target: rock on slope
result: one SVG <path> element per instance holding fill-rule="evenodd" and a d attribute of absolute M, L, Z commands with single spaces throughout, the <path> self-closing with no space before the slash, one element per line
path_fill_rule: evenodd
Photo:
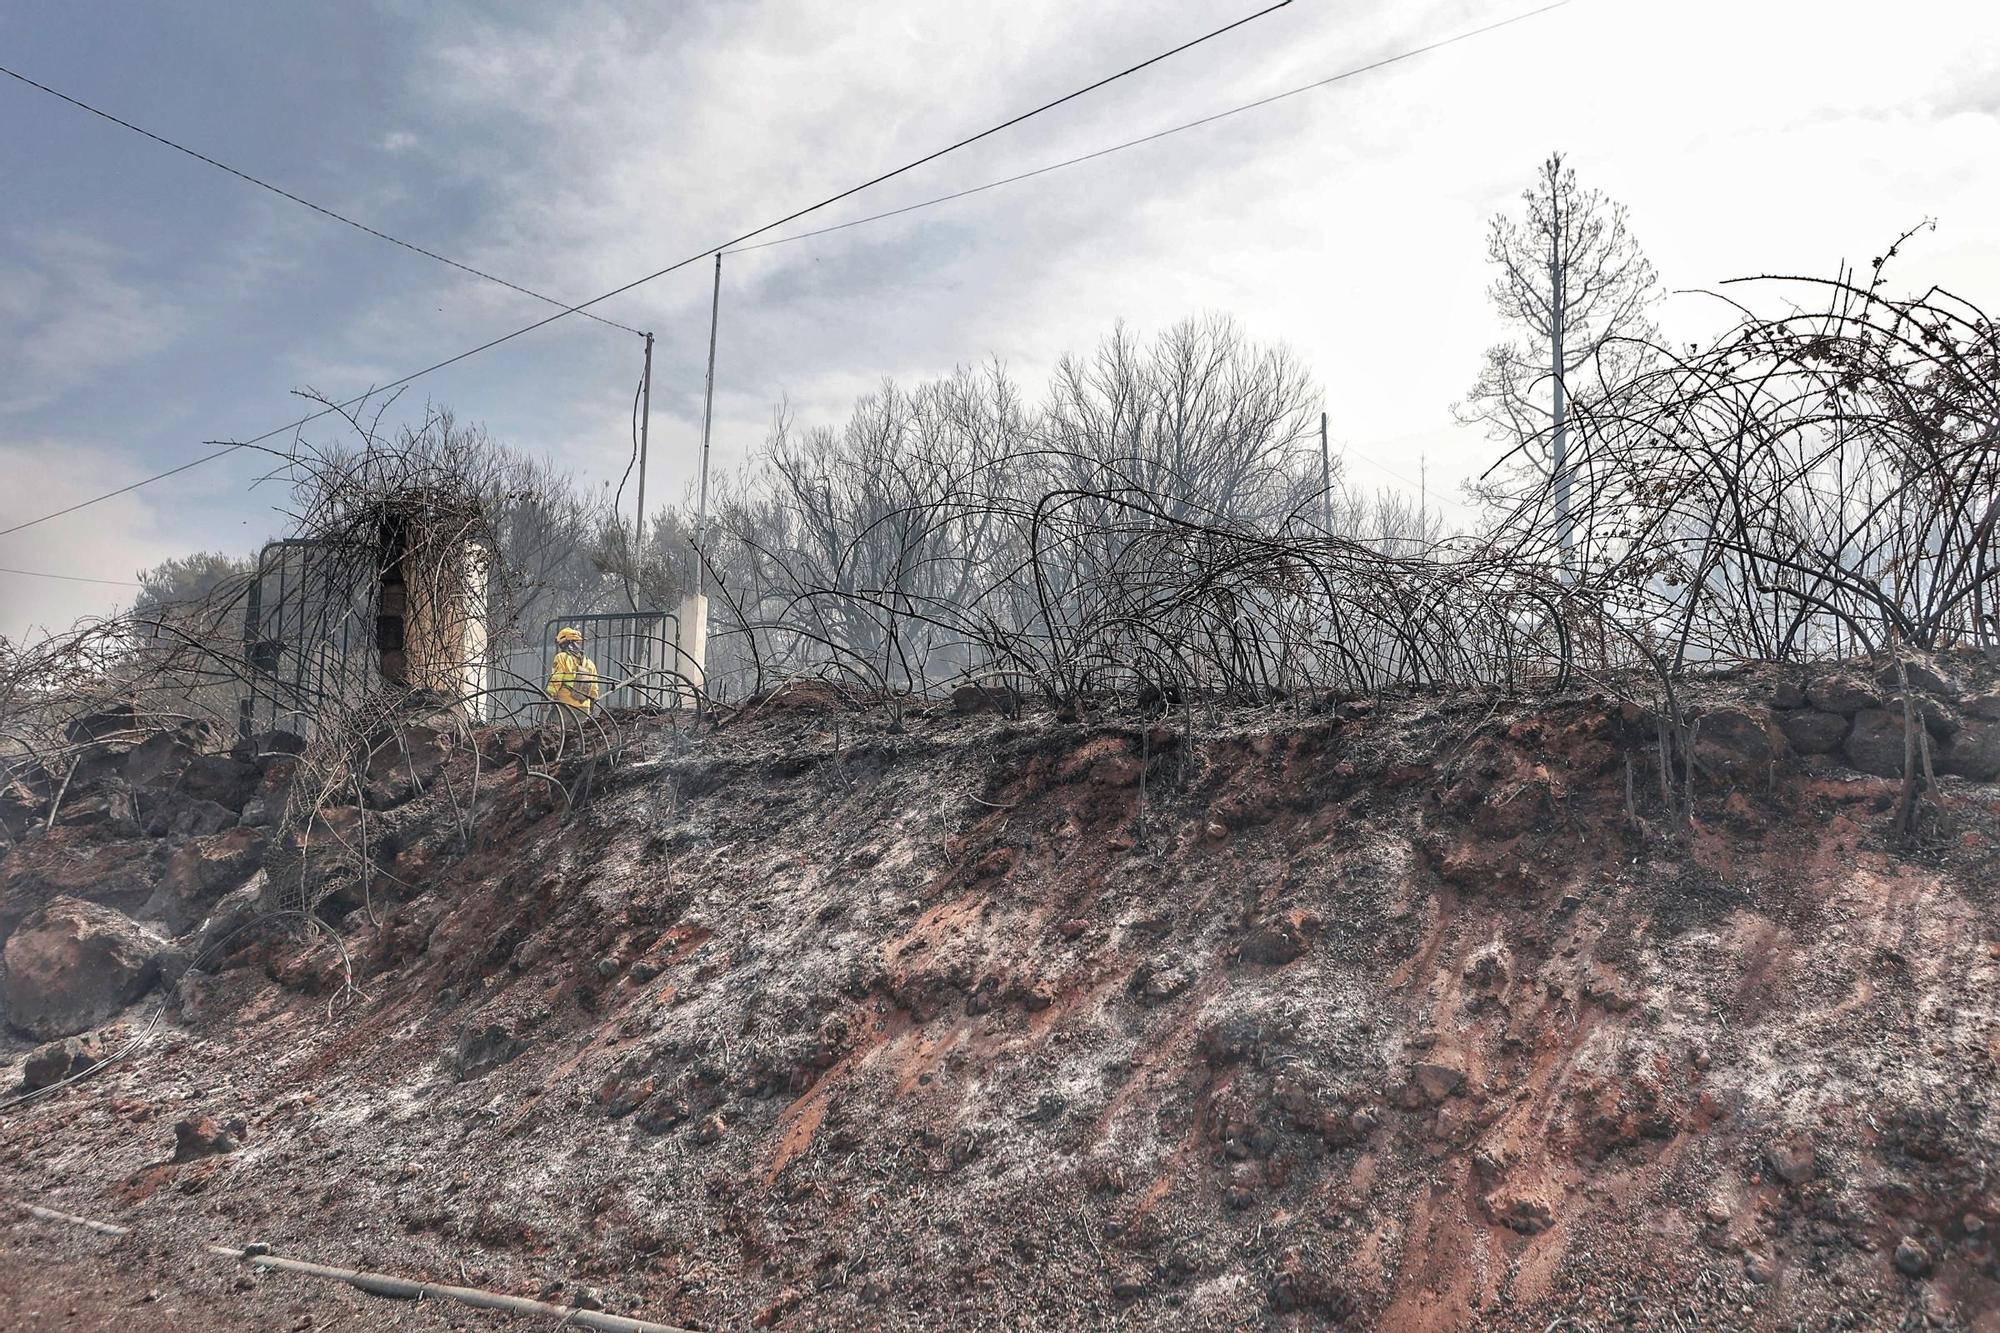
<path fill-rule="evenodd" d="M 452 813 L 468 784 L 370 816 L 396 902 L 343 928 L 359 997 L 341 992 L 342 956 L 325 937 L 248 936 L 223 964 L 181 982 L 167 1045 L 0 1123 L 0 1188 L 173 1236 L 267 1240 L 282 1254 L 551 1294 L 601 1287 L 614 1307 L 704 1326 L 1550 1327 L 1887 1327 L 1925 1316 L 1991 1330 L 2000 1310 L 1995 867 L 2000 788 L 1950 777 L 1940 790 L 1950 825 L 1918 855 L 1883 844 L 1895 783 L 1798 756 L 1769 703 L 1735 687 L 1711 705 L 1692 830 L 1662 828 L 1649 720 L 1604 698 L 1566 698 L 1529 711 L 1406 703 L 1305 718 L 1225 717 L 1199 728 L 929 717 L 894 735 L 878 720 L 810 708 L 754 713 L 697 742 L 654 735 L 571 813 L 517 760 L 520 738 L 490 734 L 469 848 Z M 238 1150 L 174 1164 L 172 1124 L 192 1111 L 248 1121 Z"/>
<path fill-rule="evenodd" d="M 32 1036 L 49 1039 L 74 1036 L 113 1018 L 157 981 L 167 942 L 113 910 L 62 895 L 35 911 L 7 937 L 0 991 L 7 1021 Z"/>

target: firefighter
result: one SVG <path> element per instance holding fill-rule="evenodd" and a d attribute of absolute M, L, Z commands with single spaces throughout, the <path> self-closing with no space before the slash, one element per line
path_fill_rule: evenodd
<path fill-rule="evenodd" d="M 582 652 L 582 633 L 573 627 L 562 627 L 556 634 L 557 651 L 546 689 L 547 696 L 555 703 L 588 713 L 599 696 L 600 690 L 596 664 Z"/>

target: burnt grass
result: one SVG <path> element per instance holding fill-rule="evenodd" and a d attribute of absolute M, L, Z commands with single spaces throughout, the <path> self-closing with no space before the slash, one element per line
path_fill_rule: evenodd
<path fill-rule="evenodd" d="M 370 815 L 379 926 L 368 922 L 351 869 L 322 866 L 356 991 L 326 935 L 271 928 L 180 983 L 149 1051 L 45 1101 L 0 1114 L 0 1192 L 140 1228 L 150 1244 L 262 1241 L 294 1257 L 568 1300 L 587 1289 L 612 1309 L 695 1327 L 1098 1327 L 1671 1328 L 2000 1327 L 1995 867 L 2000 787 L 1948 778 L 1918 846 L 1886 837 L 1895 782 L 1785 757 L 1751 777 L 1700 776 L 1691 828 L 1658 807 L 1651 720 L 1602 695 L 1527 702 L 1394 700 L 1308 715 L 1262 711 L 1074 720 L 919 712 L 901 724 L 796 690 L 700 735 L 642 730 L 615 764 L 565 770 L 578 802 L 526 774 L 523 733 L 481 733 L 477 805 L 463 747 L 427 789 Z M 174 1124 L 192 1114 L 249 1121 L 238 1151 L 173 1164 Z"/>

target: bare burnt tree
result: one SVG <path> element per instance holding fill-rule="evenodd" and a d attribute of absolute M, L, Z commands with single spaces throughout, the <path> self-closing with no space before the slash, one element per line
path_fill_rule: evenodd
<path fill-rule="evenodd" d="M 1567 553 L 1573 541 L 1569 421 L 1576 408 L 1608 393 L 1646 366 L 1654 331 L 1647 312 L 1657 296 L 1653 269 L 1628 229 L 1626 207 L 1582 186 L 1559 152 L 1543 162 L 1533 186 L 1524 192 L 1525 217 L 1494 216 L 1489 230 L 1488 259 L 1500 271 L 1488 291 L 1496 310 L 1519 334 L 1488 349 L 1484 366 L 1459 414 L 1462 420 L 1478 422 L 1554 482 L 1551 516 L 1560 552 Z"/>
<path fill-rule="evenodd" d="M 1882 271 L 1894 248 L 1863 278 L 1759 278 L 1735 289 L 1739 322 L 1708 344 L 1679 354 L 1655 347 L 1660 364 L 1579 418 L 1576 477 L 1590 541 L 1579 562 L 1599 580 L 1615 613 L 1654 636 L 1673 664 L 1720 659 L 1796 660 L 1994 640 L 1995 527 L 2000 509 L 2000 336 L 1978 306 L 1939 290 L 1899 298 L 1888 293 Z M 1546 484 L 1519 496 L 1515 551 L 1543 560 L 1556 501 Z"/>
<path fill-rule="evenodd" d="M 999 371 L 959 375 L 908 394 L 890 387 L 864 401 L 843 432 L 777 433 L 737 498 L 721 506 L 723 539 L 710 545 L 720 635 L 740 645 L 765 684 L 790 674 L 832 675 L 867 697 L 893 700 L 966 677 L 1005 680 L 1065 706 L 1114 697 L 1248 699 L 1298 698 L 1320 689 L 1373 690 L 1396 684 L 1515 683 L 1566 671 L 1564 599 L 1466 545 L 1446 546 L 1433 520 L 1384 502 L 1343 501 L 1341 513 L 1367 517 L 1372 534 L 1329 535 L 1313 426 L 1318 397 L 1286 354 L 1250 346 L 1226 320 L 1180 324 L 1148 348 L 1120 329 L 1089 359 L 1063 362 L 1046 407 L 1031 415 Z"/>
<path fill-rule="evenodd" d="M 968 604 L 986 584 L 1010 537 L 989 501 L 1006 490 L 1024 444 L 1025 418 L 1012 386 L 996 366 L 981 373 L 962 372 L 906 395 L 890 384 L 861 404 L 839 438 L 826 431 L 775 437 L 765 455 L 767 496 L 785 509 L 794 541 L 788 551 L 766 545 L 759 555 L 781 567 L 791 586 L 847 594 L 788 601 L 778 610 L 880 688 L 902 690 L 967 669 L 963 647 L 916 614 L 919 607 Z"/>
<path fill-rule="evenodd" d="M 1048 479 L 1076 488 L 1130 487 L 1152 497 L 1159 510 L 1176 519 L 1276 523 L 1319 489 L 1315 424 L 1320 398 L 1304 368 L 1284 349 L 1250 345 L 1232 320 L 1216 317 L 1176 323 L 1147 349 L 1120 325 L 1090 359 L 1065 358 L 1057 367 L 1047 408 L 1036 430 Z"/>
<path fill-rule="evenodd" d="M 1331 497 L 1329 531 L 1368 543 L 1386 554 L 1423 555 L 1442 550 L 1450 534 L 1442 509 L 1400 490 L 1379 489 L 1371 493 L 1337 484 Z"/>
<path fill-rule="evenodd" d="M 721 564 L 719 633 L 753 636 L 759 669 L 782 674 L 831 665 L 871 691 L 906 691 L 1006 664 L 1007 645 L 1024 636 L 1050 637 L 1090 569 L 1118 561 L 1118 545 L 1140 538 L 1126 530 L 1119 496 L 1153 496 L 1165 523 L 1218 520 L 1279 524 L 1318 483 L 1308 428 L 1316 403 L 1305 374 L 1282 352 L 1250 348 L 1227 320 L 1178 325 L 1148 349 L 1119 329 L 1089 361 L 1064 361 L 1046 407 L 1032 413 L 999 367 L 956 375 L 906 394 L 892 385 L 862 402 L 844 429 L 795 435 L 782 420 L 738 503 L 725 502 L 709 558 Z M 1070 529 L 1093 542 L 1068 569 L 1041 571 L 1054 590 L 1031 580 L 1033 511 L 1039 498 L 1060 490 L 1072 496 L 1071 507 L 1096 503 L 1099 520 Z"/>

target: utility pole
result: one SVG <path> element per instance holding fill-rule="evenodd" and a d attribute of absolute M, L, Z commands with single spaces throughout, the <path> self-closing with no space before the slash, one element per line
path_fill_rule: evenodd
<path fill-rule="evenodd" d="M 709 344 L 699 474 L 697 530 L 697 558 L 694 587 L 698 595 L 702 589 L 703 571 L 700 556 L 705 541 L 712 414 L 722 255 L 719 250 L 715 256 L 711 314 L 711 334 Z"/>
<path fill-rule="evenodd" d="M 1330 534 L 1332 525 L 1332 513 L 1330 455 L 1328 428 L 1328 414 L 1323 411 L 1321 415 L 1320 430 L 1320 438 L 1322 458 L 1322 493 L 1323 525 Z"/>
<path fill-rule="evenodd" d="M 1421 546 L 1428 543 L 1427 520 L 1427 455 L 1420 453 L 1419 508 L 1417 534 Z"/>
<path fill-rule="evenodd" d="M 635 576 L 641 572 L 646 534 L 645 488 L 647 467 L 650 412 L 650 393 L 652 374 L 654 335 L 648 332 L 643 335 L 645 347 L 641 394 L 641 411 L 639 431 L 638 493 L 635 523 L 634 564 Z"/>
<path fill-rule="evenodd" d="M 719 250 L 715 256 L 711 311 L 711 321 L 698 478 L 698 503 L 695 536 L 695 565 L 691 593 L 682 601 L 678 621 L 678 669 L 698 691 L 706 688 L 707 599 L 703 594 L 710 452 L 722 254 Z"/>

